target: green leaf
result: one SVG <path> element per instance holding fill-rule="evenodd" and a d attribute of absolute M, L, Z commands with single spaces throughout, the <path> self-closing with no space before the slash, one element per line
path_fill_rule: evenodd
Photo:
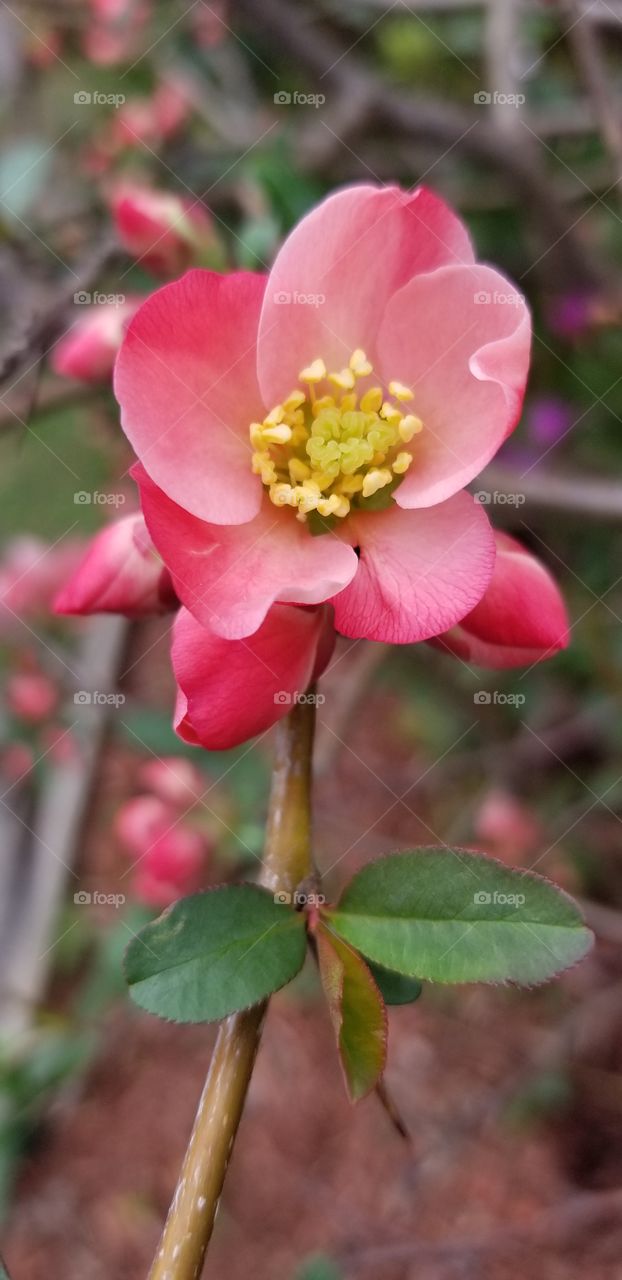
<path fill-rule="evenodd" d="M 214 1021 L 257 1003 L 291 980 L 303 965 L 306 942 L 304 915 L 274 901 L 273 895 L 254 885 L 225 886 L 180 900 L 142 930 L 130 944 L 125 956 L 125 971 L 132 999 L 146 1011 L 180 1022 Z"/>
<path fill-rule="evenodd" d="M 395 1006 L 413 1003 L 420 997 L 422 990 L 422 983 L 416 978 L 412 978 L 388 969 L 369 960 L 368 967 L 378 987 L 386 1005 Z"/>
<path fill-rule="evenodd" d="M 585 956 L 593 939 L 572 899 L 543 878 L 524 871 L 515 871 L 486 856 L 462 850 L 424 849 L 389 856 L 366 866 L 352 880 L 335 909 L 321 913 L 334 929 L 369 959 L 399 973 L 444 983 L 512 981 L 528 985 L 546 980 Z"/>
<path fill-rule="evenodd" d="M 321 923 L 315 933 L 321 980 L 327 999 L 350 1100 L 356 1101 L 363 1097 L 374 1087 L 381 1076 L 385 1066 L 387 1033 L 386 1012 L 382 998 L 368 968 L 360 956 Z"/>

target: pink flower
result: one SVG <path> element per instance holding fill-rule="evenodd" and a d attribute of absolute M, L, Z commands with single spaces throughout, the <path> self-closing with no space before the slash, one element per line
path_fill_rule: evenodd
<path fill-rule="evenodd" d="M 482 599 L 460 624 L 433 642 L 437 646 L 468 662 L 495 669 L 531 664 L 553 655 L 569 643 L 568 620 L 562 596 L 553 578 L 539 560 L 508 535 L 496 532 L 497 555 L 493 577 L 489 587 Z"/>
<path fill-rule="evenodd" d="M 207 247 L 213 238 L 212 222 L 206 210 L 200 203 L 165 192 L 156 191 L 131 183 L 126 183 L 113 194 L 111 208 L 118 237 L 125 250 L 145 266 L 159 274 L 178 274 L 188 267 L 200 250 Z"/>
<path fill-rule="evenodd" d="M 346 635 L 409 644 L 448 630 L 473 609 L 488 587 L 494 564 L 494 538 L 484 510 L 464 490 L 513 429 L 520 411 L 528 367 L 530 326 L 525 302 L 496 270 L 476 263 L 465 228 L 443 202 L 430 192 L 358 186 L 339 191 L 307 216 L 286 240 L 267 278 L 242 271 L 225 277 L 198 270 L 152 294 L 131 322 L 117 362 L 115 384 L 126 432 L 141 461 L 136 470 L 147 525 L 183 603 L 198 622 L 224 638 L 241 639 L 259 630 L 275 602 L 310 605 L 333 601 L 336 629 Z"/>
<path fill-rule="evenodd" d="M 43 674 L 29 672 L 13 674 L 7 682 L 6 694 L 8 707 L 15 716 L 35 725 L 48 718 L 58 705 L 59 695 L 57 687 L 51 679 Z"/>
<path fill-rule="evenodd" d="M 90 21 L 85 32 L 83 42 L 83 50 L 85 57 L 95 64 L 101 66 L 109 66 L 130 58 L 136 48 L 137 39 L 149 16 L 149 6 L 141 0 L 90 0 Z"/>
<path fill-rule="evenodd" d="M 126 801 L 118 811 L 115 824 L 116 835 L 130 853 L 140 856 L 177 821 L 177 815 L 174 809 L 155 796 L 140 795 Z"/>
<path fill-rule="evenodd" d="M 105 527 L 92 540 L 84 558 L 55 599 L 56 613 L 78 615 L 111 612 L 135 618 L 167 613 L 175 609 L 178 605 L 169 574 L 154 548 L 141 515 L 133 514 Z"/>
<path fill-rule="evenodd" d="M 257 632 L 245 639 L 230 642 L 202 627 L 188 610 L 182 608 L 175 623 L 172 653 L 173 667 L 178 686 L 175 728 L 185 741 L 214 750 L 232 747 L 265 730 L 288 712 L 297 697 L 303 696 L 309 685 L 322 673 L 331 657 L 335 639 L 330 609 L 274 605 Z"/>
<path fill-rule="evenodd" d="M 139 298 L 128 298 L 123 303 L 109 302 L 86 306 L 70 330 L 57 344 L 52 354 L 51 363 L 55 373 L 80 381 L 97 383 L 108 380 L 112 374 L 115 358 L 121 344 L 126 326 L 140 302 Z"/>
<path fill-rule="evenodd" d="M 179 808 L 185 809 L 198 802 L 205 789 L 205 780 L 203 774 L 191 761 L 174 756 L 165 758 L 159 758 L 146 761 L 139 770 L 139 782 L 161 799 Z"/>
<path fill-rule="evenodd" d="M 74 570 L 83 554 L 83 546 L 73 540 L 50 546 L 38 538 L 28 536 L 17 538 L 6 546 L 0 566 L 0 635 L 14 630 L 18 619 L 33 619 L 51 612 L 53 598 L 61 585 Z"/>
<path fill-rule="evenodd" d="M 137 796 L 123 805 L 117 816 L 116 825 L 117 834 L 128 851 L 140 860 L 134 879 L 134 894 L 149 905 L 164 906 L 182 896 L 199 888 L 208 852 L 208 846 L 202 834 L 179 821 L 175 810 L 154 796 Z"/>

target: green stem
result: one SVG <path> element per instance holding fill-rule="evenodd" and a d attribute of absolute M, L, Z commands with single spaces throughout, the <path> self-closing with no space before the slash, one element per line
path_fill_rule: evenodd
<path fill-rule="evenodd" d="M 268 1002 L 231 1016 L 221 1024 L 176 1190 L 148 1280 L 198 1280 L 211 1236 L 220 1196 L 250 1082 Z M 297 702 L 287 717 L 280 721 L 276 729 L 275 751 L 263 863 L 259 882 L 273 892 L 292 893 L 311 872 L 311 774 L 315 711 L 315 701 Z"/>

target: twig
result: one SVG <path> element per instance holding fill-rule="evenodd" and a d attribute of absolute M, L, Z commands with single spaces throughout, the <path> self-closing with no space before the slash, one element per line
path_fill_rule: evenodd
<path fill-rule="evenodd" d="M 576 0 L 567 1 L 559 6 L 572 20 L 568 28 L 568 39 L 571 45 L 574 57 L 590 97 L 605 143 L 614 165 L 616 186 L 622 177 L 622 104 L 618 101 L 610 81 L 600 35 L 592 21 L 590 11 L 584 12 Z"/>
<path fill-rule="evenodd" d="M 619 482 L 570 474 L 557 474 L 548 469 L 537 468 L 523 475 L 517 470 L 500 464 L 488 467 L 479 477 L 477 484 L 480 491 L 510 495 L 519 495 L 525 498 L 525 504 L 605 520 L 620 520 L 622 516 L 622 491 Z M 517 508 L 509 504 L 506 509 L 515 515 Z"/>
<path fill-rule="evenodd" d="M 267 1001 L 251 1009 L 228 1017 L 220 1029 L 179 1179 L 149 1280 L 196 1280 L 201 1271 L 253 1069 L 267 1006 Z M 311 765 L 315 714 L 315 702 L 298 703 L 277 728 L 264 860 L 259 882 L 273 892 L 292 892 L 311 872 L 310 811 Z"/>

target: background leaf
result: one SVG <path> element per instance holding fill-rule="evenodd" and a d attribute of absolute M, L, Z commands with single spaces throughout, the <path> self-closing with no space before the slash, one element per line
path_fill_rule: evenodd
<path fill-rule="evenodd" d="M 417 978 L 413 978 L 388 969 L 380 965 L 368 960 L 367 964 L 370 971 L 386 1005 L 395 1006 L 413 1003 L 419 998 L 422 992 L 422 984 Z"/>
<path fill-rule="evenodd" d="M 356 1101 L 363 1097 L 374 1087 L 384 1070 L 387 1038 L 386 1012 L 382 998 L 366 964 L 356 952 L 320 923 L 315 936 L 322 983 L 328 1002 L 350 1100 Z"/>
<path fill-rule="evenodd" d="M 401 973 L 443 983 L 510 980 L 528 985 L 545 980 L 580 959 L 591 946 L 592 936 L 571 899 L 544 879 L 526 872 L 517 872 L 490 858 L 462 850 L 421 849 L 383 858 L 363 868 L 346 889 L 336 910 L 324 914 L 337 932 L 370 959 Z"/>
<path fill-rule="evenodd" d="M 255 1004 L 292 979 L 304 963 L 306 939 L 303 915 L 275 902 L 272 895 L 257 886 L 245 885 L 224 887 L 182 899 L 143 929 L 126 949 L 125 970 L 133 1000 L 144 1009 L 165 1018 L 183 1022 L 212 1021 Z"/>

